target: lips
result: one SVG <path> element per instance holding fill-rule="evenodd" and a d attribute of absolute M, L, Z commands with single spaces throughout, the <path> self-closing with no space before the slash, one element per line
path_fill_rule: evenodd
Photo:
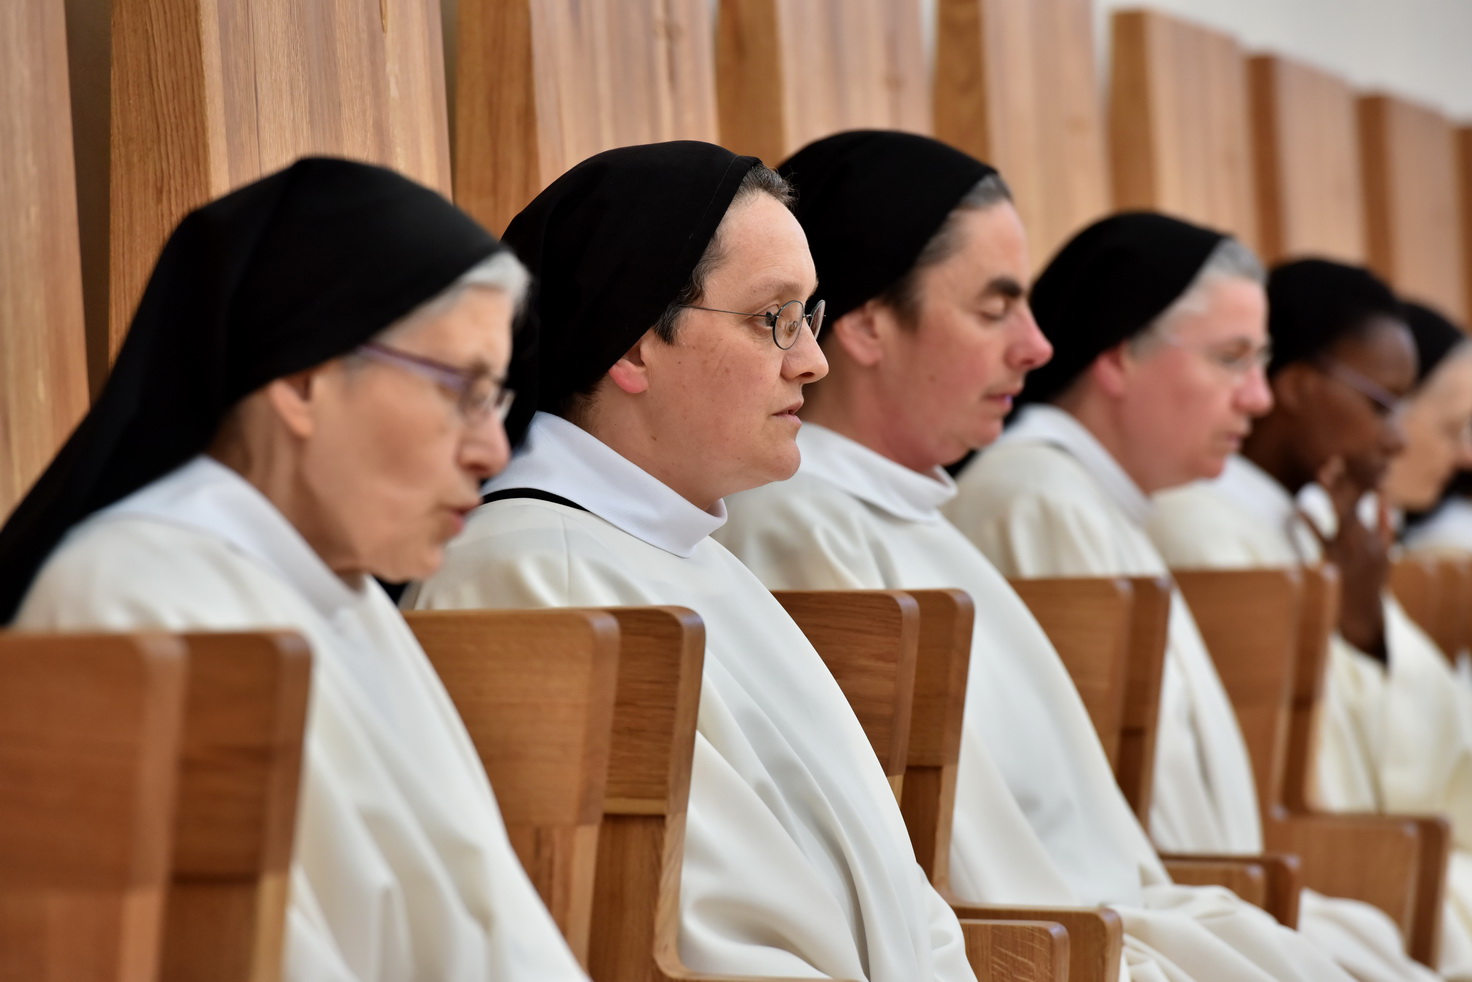
<path fill-rule="evenodd" d="M 785 408 L 773 414 L 779 416 L 788 415 L 795 416 L 805 403 L 800 399 Z"/>

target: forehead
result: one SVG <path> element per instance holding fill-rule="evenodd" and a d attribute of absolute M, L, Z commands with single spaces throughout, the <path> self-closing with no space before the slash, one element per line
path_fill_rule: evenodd
<path fill-rule="evenodd" d="M 933 267 L 937 279 L 955 279 L 977 289 L 984 288 L 993 277 L 1007 276 L 1024 285 L 1030 280 L 1027 237 L 1019 215 L 1011 201 L 1001 201 L 980 209 L 968 208 L 956 212 L 948 219 L 956 237 L 956 248 L 947 259 Z"/>
<path fill-rule="evenodd" d="M 817 284 L 816 271 L 802 227 L 788 209 L 769 194 L 759 192 L 736 203 L 724 217 L 718 233 L 722 252 L 721 261 L 711 275 L 710 286 L 718 282 L 730 288 L 734 285 L 746 293 L 783 288 L 796 289 L 799 293 L 786 299 L 801 299 L 812 293 Z"/>
<path fill-rule="evenodd" d="M 1265 289 L 1253 281 L 1237 277 L 1221 277 L 1207 280 L 1177 317 L 1173 329 L 1177 337 L 1204 342 L 1225 342 L 1238 340 L 1259 343 L 1267 340 L 1267 304 Z"/>
<path fill-rule="evenodd" d="M 417 351 L 456 363 L 478 360 L 485 362 L 488 367 L 499 368 L 508 360 L 511 346 L 511 322 L 514 311 L 511 299 L 503 290 L 482 286 L 467 286 L 443 302 L 433 305 L 426 316 L 417 317 L 387 338 L 391 343 L 408 345 Z"/>
<path fill-rule="evenodd" d="M 1383 379 L 1389 388 L 1408 389 L 1414 382 L 1417 366 L 1417 356 L 1414 340 L 1409 329 L 1404 322 L 1396 318 L 1376 314 L 1358 331 L 1337 341 L 1329 350 L 1332 355 L 1367 371 L 1373 371 L 1377 379 Z"/>

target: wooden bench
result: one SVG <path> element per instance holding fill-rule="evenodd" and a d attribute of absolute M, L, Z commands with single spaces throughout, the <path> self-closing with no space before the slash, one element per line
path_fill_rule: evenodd
<path fill-rule="evenodd" d="M 0 633 L 0 837 L 0 978 L 44 982 L 150 982 L 159 977 L 186 680 L 186 650 L 183 641 L 162 635 L 36 635 Z"/>

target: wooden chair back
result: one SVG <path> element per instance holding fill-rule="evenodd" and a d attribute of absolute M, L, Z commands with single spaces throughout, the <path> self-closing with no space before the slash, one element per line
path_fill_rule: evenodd
<path fill-rule="evenodd" d="M 1456 136 L 1450 120 L 1433 109 L 1393 96 L 1373 95 L 1359 99 L 1361 150 L 1364 171 L 1369 265 L 1399 293 L 1435 306 L 1458 323 L 1466 323 L 1468 314 L 1467 254 L 1462 240 L 1458 204 L 1460 197 Z"/>
<path fill-rule="evenodd" d="M 310 153 L 327 154 L 382 164 L 449 195 L 450 168 L 440 4 L 431 0 L 383 0 L 377 3 L 341 3 L 336 0 L 253 0 L 247 7 L 231 0 L 112 0 L 110 251 L 112 353 L 119 347 L 161 246 L 185 212 Z"/>
<path fill-rule="evenodd" d="M 937 137 L 999 168 L 1008 184 L 1029 237 L 1034 266 L 1039 269 L 1080 228 L 1111 210 L 1102 96 L 1095 68 L 1093 9 L 1088 0 L 938 0 L 935 35 L 934 119 Z"/>
<path fill-rule="evenodd" d="M 929 62 L 925 50 L 920 0 L 721 0 L 717 28 L 717 77 L 721 143 L 740 153 L 755 154 L 772 167 L 809 142 L 839 131 L 862 128 L 896 129 L 922 133 L 932 132 Z"/>
<path fill-rule="evenodd" d="M 626 0 L 613 4 L 557 0 L 458 0 L 458 23 L 453 40 L 455 195 L 458 204 L 496 232 L 550 182 L 584 158 L 613 147 L 676 139 L 717 141 L 713 15 L 708 0 Z"/>
<path fill-rule="evenodd" d="M 906 770 L 915 690 L 920 611 L 912 596 L 901 591 L 867 590 L 859 591 L 777 591 L 773 594 L 811 642 L 850 702 L 882 764 L 899 801 Z"/>
<path fill-rule="evenodd" d="M 1280 802 L 1291 811 L 1304 812 L 1313 810 L 1314 761 L 1317 753 L 1320 716 L 1328 665 L 1330 639 L 1337 629 L 1339 604 L 1339 576 L 1336 566 L 1300 567 L 1301 590 L 1297 664 L 1292 691 L 1290 734 L 1280 795 L 1268 804 Z"/>
<path fill-rule="evenodd" d="M 511 842 L 543 900 L 578 958 L 587 965 L 598 841 L 609 764 L 619 643 L 618 625 L 611 615 L 595 611 L 553 609 L 520 611 L 412 611 L 405 616 L 463 719 L 492 785 Z"/>
<path fill-rule="evenodd" d="M 8 515 L 53 456 L 85 410 L 88 402 L 87 367 L 67 57 L 64 0 L 32 0 L 8 7 L 0 39 L 0 119 L 6 120 L 0 135 L 0 213 L 6 216 L 0 239 L 0 523 Z"/>
<path fill-rule="evenodd" d="M 1110 102 L 1110 146 L 1115 206 L 1121 209 L 1145 208 L 1162 211 L 1232 233 L 1251 247 L 1257 243 L 1257 207 L 1248 116 L 1247 68 L 1242 51 L 1234 37 L 1166 14 L 1146 9 L 1115 12 L 1113 20 Z"/>
<path fill-rule="evenodd" d="M 1316 68 L 1275 54 L 1250 58 L 1249 67 L 1253 159 L 1255 167 L 1261 257 L 1270 264 L 1305 255 L 1323 256 L 1361 265 L 1366 261 L 1367 235 L 1364 210 L 1351 204 L 1364 199 L 1364 178 L 1359 143 L 1356 93 L 1348 82 Z"/>
<path fill-rule="evenodd" d="M 1131 649 L 1133 589 L 1125 578 L 1092 578 L 1017 579 L 1010 582 L 1049 637 L 1069 673 L 1087 709 L 1111 766 L 1118 770 Z"/>
<path fill-rule="evenodd" d="M 185 635 L 190 653 L 162 966 L 158 979 L 169 982 L 210 979 L 222 982 L 271 982 L 281 977 L 290 872 L 311 672 L 311 654 L 299 635 L 279 633 Z"/>
<path fill-rule="evenodd" d="M 1154 766 L 1158 733 L 1172 587 L 1169 578 L 1158 576 L 1129 578 L 1133 596 L 1127 683 L 1119 756 L 1115 770 L 1117 782 L 1139 820 L 1148 827 L 1153 788 Z"/>
<path fill-rule="evenodd" d="M 148 982 L 157 978 L 174 826 L 175 792 L 187 673 L 184 643 L 162 635 L 33 635 L 0 633 L 0 788 L 0 945 L 0 978 L 44 982 Z"/>
<path fill-rule="evenodd" d="M 1432 635 L 1443 652 L 1454 664 L 1461 653 L 1467 650 L 1469 643 L 1469 631 L 1472 627 L 1472 581 L 1472 558 L 1464 556 L 1441 556 L 1437 558 L 1438 578 L 1438 600 Z"/>
<path fill-rule="evenodd" d="M 1301 582 L 1297 569 L 1256 569 L 1248 570 L 1174 570 L 1175 580 L 1198 626 L 1235 711 L 1251 758 L 1259 803 L 1265 811 L 1278 801 L 1286 759 L 1291 700 L 1296 670 Z"/>
<path fill-rule="evenodd" d="M 1472 187 L 1472 126 L 1461 126 L 1455 133 L 1457 179 L 1463 188 Z M 1461 194 L 1458 212 L 1461 232 L 1465 250 L 1472 256 L 1472 194 Z M 1472 272 L 1467 277 L 1467 290 L 1466 309 L 1472 312 Z"/>

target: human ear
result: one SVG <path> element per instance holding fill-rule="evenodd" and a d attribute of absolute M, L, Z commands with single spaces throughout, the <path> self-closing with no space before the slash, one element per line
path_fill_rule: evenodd
<path fill-rule="evenodd" d="M 1311 402 L 1315 385 L 1316 374 L 1304 363 L 1294 363 L 1284 367 L 1269 380 L 1275 403 L 1279 410 L 1289 415 L 1299 415 L 1305 406 Z"/>
<path fill-rule="evenodd" d="M 1125 394 L 1132 364 L 1129 352 L 1129 342 L 1124 342 L 1098 355 L 1087 370 L 1100 390 L 1112 397 L 1119 398 Z"/>
<path fill-rule="evenodd" d="M 309 437 L 315 429 L 313 397 L 318 388 L 317 369 L 311 369 L 274 380 L 265 387 L 266 402 L 290 434 L 302 439 Z"/>
<path fill-rule="evenodd" d="M 857 364 L 866 367 L 873 367 L 883 359 L 883 336 L 885 332 L 884 321 L 893 317 L 880 301 L 872 299 L 859 307 L 843 315 L 829 328 L 848 357 Z"/>
<path fill-rule="evenodd" d="M 649 366 L 645 356 L 645 346 L 651 344 L 668 345 L 661 339 L 657 338 L 652 329 L 644 334 L 625 354 L 608 369 L 607 376 L 620 390 L 630 394 L 642 393 L 649 388 Z"/>

